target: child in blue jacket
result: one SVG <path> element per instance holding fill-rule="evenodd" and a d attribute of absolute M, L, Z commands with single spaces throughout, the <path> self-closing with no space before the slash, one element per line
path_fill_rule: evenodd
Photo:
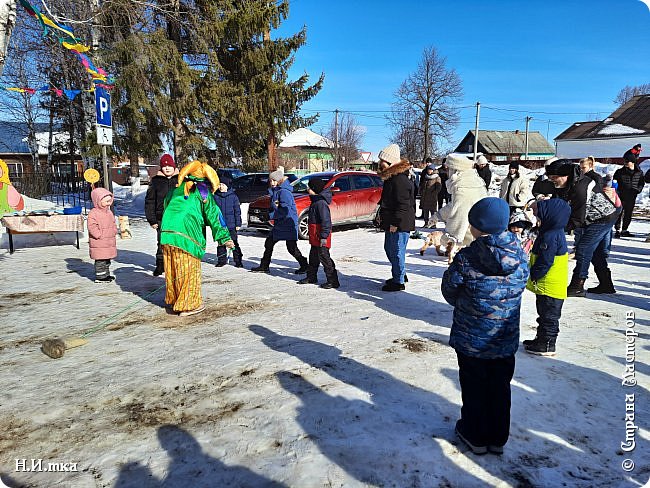
<path fill-rule="evenodd" d="M 330 256 L 332 222 L 329 206 L 332 200 L 332 194 L 330 188 L 324 189 L 326 181 L 320 178 L 314 177 L 309 179 L 308 186 L 311 202 L 308 215 L 310 251 L 307 277 L 297 282 L 300 284 L 317 283 L 317 274 L 320 263 L 324 269 L 327 280 L 321 287 L 327 289 L 338 289 L 340 285 L 335 265 Z"/>
<path fill-rule="evenodd" d="M 231 238 L 235 245 L 233 252 L 234 265 L 239 268 L 243 267 L 242 261 L 243 255 L 238 240 L 238 232 L 242 224 L 240 203 L 239 199 L 234 190 L 228 188 L 231 183 L 230 178 L 224 177 L 220 179 L 220 186 L 218 191 L 214 193 L 214 198 L 221 211 L 225 219 Z M 217 261 L 216 266 L 221 267 L 227 265 L 227 251 L 225 246 L 217 246 Z"/>
<path fill-rule="evenodd" d="M 507 230 L 511 210 L 505 200 L 487 196 L 474 204 L 468 214 L 470 230 L 475 240 L 457 254 L 442 279 L 442 293 L 446 301 L 455 307 L 449 343 L 457 352 L 462 399 L 461 418 L 456 424 L 456 434 L 476 454 L 492 453 L 501 454 L 509 436 L 511 395 L 510 384 L 515 369 L 515 354 L 518 348 L 521 299 L 528 275 L 527 259 L 515 235 Z"/>
<path fill-rule="evenodd" d="M 536 338 L 523 341 L 526 352 L 533 354 L 547 356 L 555 356 L 555 346 L 557 337 L 559 333 L 559 321 L 564 300 L 567 298 L 568 272 L 568 250 L 564 231 L 571 214 L 571 207 L 565 200 L 556 199 L 542 200 L 533 204 L 532 208 L 539 222 L 539 231 L 531 252 L 530 277 L 526 288 L 536 293 L 536 305 L 538 316 L 538 325 Z"/>

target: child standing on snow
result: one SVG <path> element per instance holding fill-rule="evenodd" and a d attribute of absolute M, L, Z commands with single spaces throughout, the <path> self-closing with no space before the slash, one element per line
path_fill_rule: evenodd
<path fill-rule="evenodd" d="M 94 207 L 88 214 L 87 223 L 89 238 L 89 251 L 91 259 L 95 259 L 95 283 L 109 283 L 116 279 L 110 275 L 110 268 L 111 260 L 117 256 L 116 237 L 118 230 L 115 221 L 115 217 L 110 208 L 113 202 L 113 194 L 104 188 L 95 188 L 91 193 L 91 197 Z"/>
<path fill-rule="evenodd" d="M 160 158 L 160 170 L 157 175 L 152 178 L 147 190 L 145 200 L 145 215 L 147 220 L 150 225 L 157 233 L 156 267 L 152 276 L 161 276 L 164 272 L 164 264 L 162 248 L 160 243 L 161 233 L 161 225 L 164 208 L 164 201 L 167 194 L 175 189 L 178 183 L 178 170 L 172 156 L 167 153 Z"/>
<path fill-rule="evenodd" d="M 242 224 L 240 203 L 239 199 L 234 190 L 228 188 L 231 183 L 231 179 L 225 176 L 220 179 L 219 190 L 214 193 L 214 198 L 224 217 L 232 240 L 235 246 L 233 252 L 233 256 L 235 267 L 241 268 L 243 266 L 242 262 L 243 254 L 238 242 L 238 232 Z M 221 267 L 227 265 L 227 251 L 225 245 L 219 245 L 217 248 L 217 261 L 216 266 Z"/>
<path fill-rule="evenodd" d="M 471 207 L 468 216 L 471 234 L 476 239 L 467 247 L 461 249 L 444 275 L 441 289 L 445 300 L 454 307 L 450 344 L 457 354 L 462 399 L 461 418 L 456 424 L 456 434 L 476 454 L 494 453 L 501 454 L 509 436 L 511 395 L 510 384 L 515 369 L 515 354 L 518 349 L 521 299 L 528 275 L 525 255 L 513 234 L 507 231 L 510 209 L 504 200 L 492 196 L 480 200 Z"/>
<path fill-rule="evenodd" d="M 533 205 L 539 224 L 539 233 L 531 250 L 530 275 L 526 288 L 536 293 L 536 307 L 538 315 L 538 327 L 535 339 L 523 341 L 525 349 L 528 353 L 544 356 L 551 356 L 555 355 L 556 340 L 559 333 L 559 321 L 564 300 L 567 296 L 568 272 L 568 250 L 564 230 L 571 214 L 571 208 L 565 200 L 556 199 L 542 200 Z"/>
<path fill-rule="evenodd" d="M 309 241 L 311 246 L 307 273 L 307 277 L 297 282 L 300 284 L 317 283 L 317 274 L 320 263 L 322 264 L 328 281 L 319 287 L 326 289 L 339 288 L 338 276 L 335 265 L 330 256 L 329 249 L 331 245 L 331 232 L 332 226 L 329 205 L 332 200 L 331 189 L 324 189 L 326 181 L 317 177 L 309 178 L 308 186 L 311 202 L 308 215 L 309 229 Z"/>

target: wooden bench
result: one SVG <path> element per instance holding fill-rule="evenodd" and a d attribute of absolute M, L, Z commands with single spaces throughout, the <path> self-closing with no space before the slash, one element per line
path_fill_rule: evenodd
<path fill-rule="evenodd" d="M 13 235 L 20 234 L 43 233 L 66 232 L 76 232 L 76 246 L 79 250 L 79 231 L 84 231 L 84 218 L 81 214 L 69 215 L 54 214 L 52 215 L 38 215 L 6 216 L 1 218 L 0 221 L 7 230 L 9 241 L 10 254 L 14 253 Z"/>

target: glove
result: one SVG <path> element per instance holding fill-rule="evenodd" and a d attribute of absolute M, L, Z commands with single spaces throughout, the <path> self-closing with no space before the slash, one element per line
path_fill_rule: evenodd
<path fill-rule="evenodd" d="M 321 239 L 320 242 L 320 247 L 327 247 L 327 239 Z"/>
<path fill-rule="evenodd" d="M 235 243 L 231 240 L 230 240 L 225 243 L 224 242 L 224 246 L 228 249 L 233 249 L 235 247 Z"/>

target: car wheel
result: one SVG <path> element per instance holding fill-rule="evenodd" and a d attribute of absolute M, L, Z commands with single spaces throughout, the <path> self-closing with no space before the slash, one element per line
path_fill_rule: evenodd
<path fill-rule="evenodd" d="M 372 221 L 373 226 L 377 228 L 379 228 L 381 223 L 380 216 L 380 207 L 378 206 L 374 217 Z"/>
<path fill-rule="evenodd" d="M 305 214 L 301 215 L 298 221 L 298 231 L 299 239 L 304 240 L 308 240 L 309 238 L 308 217 L 308 213 L 303 213 Z"/>

